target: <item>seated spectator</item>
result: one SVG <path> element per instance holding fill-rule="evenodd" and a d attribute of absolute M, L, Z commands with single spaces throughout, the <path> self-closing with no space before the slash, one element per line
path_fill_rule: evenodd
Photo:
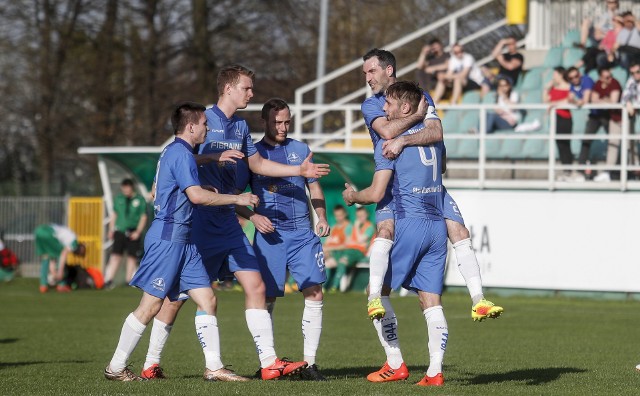
<path fill-rule="evenodd" d="M 35 244 L 36 254 L 41 260 L 40 293 L 46 293 L 50 284 L 56 285 L 57 291 L 62 292 L 67 292 L 71 290 L 66 281 L 65 268 L 67 256 L 71 253 L 84 257 L 86 250 L 85 246 L 77 241 L 76 234 L 69 228 L 61 225 L 53 224 L 45 224 L 37 227 L 34 232 L 35 236 Z"/>
<path fill-rule="evenodd" d="M 566 78 L 566 73 L 564 67 L 556 67 L 554 70 L 552 80 L 545 88 L 543 102 L 551 104 L 550 109 L 551 111 L 556 105 L 560 105 L 568 103 L 570 88 Z M 556 135 L 566 135 L 572 133 L 572 118 L 570 110 L 566 109 L 555 109 L 556 131 Z M 556 144 L 559 152 L 560 161 L 563 166 L 570 166 L 573 162 L 573 156 L 570 145 L 570 140 L 556 140 Z M 556 177 L 560 181 L 569 181 L 571 178 L 571 170 L 564 170 Z"/>
<path fill-rule="evenodd" d="M 323 248 L 325 261 L 325 270 L 327 277 L 325 284 L 325 288 L 332 283 L 334 273 L 338 265 L 336 259 L 334 256 L 334 251 L 344 250 L 346 247 L 347 236 L 350 231 L 351 224 L 346 210 L 343 205 L 338 204 L 334 206 L 333 211 L 335 222 L 331 227 L 330 235 L 326 239 L 323 244 Z"/>
<path fill-rule="evenodd" d="M 595 10 L 592 17 L 585 18 L 581 26 L 581 39 L 579 44 L 582 48 L 586 48 L 588 43 L 588 39 L 591 39 L 597 47 L 609 30 L 613 29 L 613 19 L 619 11 L 619 0 L 604 0 L 606 7 L 601 7 Z"/>
<path fill-rule="evenodd" d="M 575 104 L 580 107 L 586 104 L 590 103 L 591 94 L 594 84 L 593 80 L 587 75 L 582 75 L 577 67 L 570 67 L 567 71 L 567 77 L 570 87 L 569 103 Z"/>
<path fill-rule="evenodd" d="M 16 271 L 18 267 L 19 261 L 17 257 L 13 251 L 6 247 L 2 239 L 0 239 L 0 282 L 9 282 L 14 278 Z"/>
<path fill-rule="evenodd" d="M 497 75 L 494 75 L 489 68 L 483 67 L 482 69 L 485 79 L 482 85 L 483 95 L 490 91 L 496 89 L 498 81 L 497 76 L 504 76 L 509 77 L 512 82 L 512 87 L 516 84 L 522 72 L 524 58 L 522 54 L 517 51 L 517 42 L 515 37 L 511 36 L 499 41 L 492 52 L 492 56 L 499 64 L 499 70 Z M 504 48 L 506 48 L 506 52 L 503 52 Z"/>
<path fill-rule="evenodd" d="M 623 21 L 623 27 L 618 34 L 616 40 L 614 47 L 617 51 L 618 55 L 618 62 L 621 67 L 628 69 L 631 63 L 635 63 L 640 61 L 640 24 L 635 18 L 631 12 L 625 12 L 621 14 Z"/>
<path fill-rule="evenodd" d="M 436 103 L 442 98 L 448 88 L 452 88 L 451 99 L 451 103 L 456 104 L 461 97 L 462 93 L 472 90 L 479 90 L 484 78 L 480 69 L 477 65 L 473 56 L 464 52 L 462 45 L 456 43 L 452 48 L 450 57 L 447 63 L 447 72 L 439 75 L 434 94 L 433 99 Z"/>
<path fill-rule="evenodd" d="M 424 90 L 430 91 L 434 90 L 438 80 L 438 74 L 445 73 L 447 69 L 447 61 L 449 58 L 449 54 L 445 53 L 443 48 L 443 44 L 437 37 L 429 41 L 429 44 L 424 46 L 418 58 L 416 76 L 419 83 Z"/>
<path fill-rule="evenodd" d="M 629 78 L 622 93 L 622 97 L 621 102 L 625 107 L 628 112 L 630 117 L 629 124 L 629 134 L 633 134 L 635 133 L 634 129 L 636 120 L 636 114 L 640 105 L 640 62 L 636 62 L 631 65 L 629 71 Z M 632 141 L 630 144 L 630 162 L 636 165 L 639 163 L 636 151 L 638 141 Z"/>
<path fill-rule="evenodd" d="M 516 127 L 521 120 L 522 115 L 520 110 L 514 109 L 508 106 L 516 104 L 519 102 L 519 96 L 517 92 L 513 90 L 513 85 L 511 79 L 506 76 L 498 76 L 497 81 L 497 87 L 496 102 L 500 107 L 494 111 L 487 112 L 486 133 L 492 133 L 497 129 L 511 129 Z"/>
<path fill-rule="evenodd" d="M 607 133 L 613 136 L 609 139 L 606 161 L 607 165 L 613 166 L 617 163 L 620 140 L 619 136 L 621 133 L 621 110 L 605 109 L 603 110 L 596 110 L 590 114 L 585 131 L 585 135 L 592 135 L 596 133 L 602 125 Z M 599 78 L 594 85 L 591 95 L 591 103 L 596 104 L 600 103 L 605 104 L 618 103 L 621 93 L 621 87 L 618 81 L 614 79 L 609 68 L 605 67 L 599 69 Z M 579 157 L 579 164 L 585 165 L 589 156 L 592 140 L 583 140 Z M 605 182 L 612 180 L 608 171 L 603 171 L 594 177 L 594 181 Z"/>
<path fill-rule="evenodd" d="M 346 240 L 344 249 L 337 250 L 333 250 L 332 255 L 337 262 L 337 269 L 332 281 L 328 284 L 330 292 L 340 290 L 340 283 L 345 274 L 359 262 L 365 259 L 370 244 L 373 239 L 375 232 L 375 226 L 368 220 L 369 214 L 365 207 L 359 207 L 356 212 L 356 219 L 353 225 L 347 229 Z"/>
<path fill-rule="evenodd" d="M 618 15 L 612 19 L 613 28 L 608 31 L 598 45 L 587 48 L 581 60 L 574 66 L 579 67 L 585 66 L 585 74 L 594 69 L 601 67 L 610 67 L 616 64 L 616 50 L 615 46 L 619 32 L 623 29 L 623 18 Z"/>

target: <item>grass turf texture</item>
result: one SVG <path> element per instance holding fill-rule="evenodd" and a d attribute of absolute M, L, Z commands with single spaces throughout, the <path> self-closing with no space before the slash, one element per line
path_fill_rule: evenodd
<path fill-rule="evenodd" d="M 67 294 L 52 292 L 40 295 L 35 279 L 17 279 L 0 287 L 0 394 L 86 394 L 214 394 L 269 395 L 275 394 L 336 395 L 405 395 L 422 393 L 457 395 L 531 395 L 596 395 L 639 394 L 640 374 L 633 369 L 640 360 L 637 338 L 639 326 L 638 301 L 602 301 L 556 298 L 504 297 L 494 299 L 507 308 L 503 319 L 472 323 L 469 297 L 460 293 L 445 293 L 444 306 L 450 332 L 444 370 L 445 384 L 443 388 L 418 388 L 414 385 L 422 376 L 428 362 L 426 327 L 415 297 L 394 297 L 393 302 L 399 321 L 399 330 L 404 356 L 411 373 L 409 381 L 381 384 L 368 383 L 364 377 L 381 366 L 385 359 L 372 326 L 366 316 L 366 300 L 363 294 L 328 294 L 325 299 L 323 331 L 317 364 L 330 381 L 320 383 L 293 381 L 234 383 L 206 383 L 202 379 L 204 360 L 193 326 L 195 305 L 190 301 L 180 314 L 163 355 L 163 366 L 169 380 L 138 383 L 118 383 L 103 379 L 102 371 L 112 356 L 123 321 L 138 303 L 141 293 L 133 288 L 118 288 L 112 291 L 78 291 Z M 241 375 L 252 376 L 258 367 L 254 344 L 246 327 L 242 292 L 218 292 L 219 320 L 223 360 Z M 302 338 L 300 330 L 303 297 L 298 293 L 278 300 L 275 311 L 276 350 L 280 356 L 302 359 Z M 148 344 L 149 327 L 131 358 L 134 372 L 140 372 Z"/>

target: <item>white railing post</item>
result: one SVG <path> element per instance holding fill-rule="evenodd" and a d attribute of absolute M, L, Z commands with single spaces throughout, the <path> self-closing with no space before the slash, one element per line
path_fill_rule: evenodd
<path fill-rule="evenodd" d="M 452 18 L 449 23 L 449 46 L 451 46 L 455 43 L 457 42 L 457 16 L 456 18 Z"/>
<path fill-rule="evenodd" d="M 548 149 L 549 153 L 548 164 L 549 168 L 548 172 L 549 190 L 555 190 L 555 164 L 556 142 L 556 111 L 555 107 L 552 107 L 549 114 L 550 114 L 549 121 L 550 119 L 549 135 L 548 137 L 549 145 Z"/>
<path fill-rule="evenodd" d="M 487 116 L 485 107 L 481 105 L 480 109 L 479 120 L 479 148 L 478 161 L 479 169 L 478 173 L 479 183 L 479 188 L 484 189 L 484 186 L 486 178 L 486 138 L 487 134 L 486 132 L 487 128 L 486 117 Z"/>
<path fill-rule="evenodd" d="M 295 93 L 295 100 L 294 123 L 294 138 L 297 140 L 301 140 L 302 130 L 302 102 L 303 92 L 296 90 Z"/>

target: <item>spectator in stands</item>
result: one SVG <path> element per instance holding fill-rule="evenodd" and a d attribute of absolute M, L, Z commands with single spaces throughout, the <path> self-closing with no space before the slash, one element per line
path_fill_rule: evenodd
<path fill-rule="evenodd" d="M 438 75 L 446 73 L 447 67 L 447 62 L 450 55 L 444 52 L 444 48 L 442 43 L 438 38 L 434 38 L 426 45 L 422 49 L 417 61 L 417 67 L 416 78 L 422 88 L 427 91 L 431 91 L 434 90 L 438 80 Z"/>
<path fill-rule="evenodd" d="M 566 78 L 566 70 L 562 67 L 555 67 L 552 78 L 545 88 L 543 102 L 551 104 L 550 111 L 556 106 L 568 103 L 570 88 L 569 84 Z M 572 133 L 572 119 L 570 110 L 564 109 L 555 109 L 556 131 L 556 135 L 567 135 Z M 570 140 L 556 140 L 559 153 L 560 161 L 563 166 L 571 166 L 573 161 L 573 156 L 570 145 Z M 568 181 L 571 177 L 571 170 L 564 170 L 556 177 L 560 181 Z"/>
<path fill-rule="evenodd" d="M 337 269 L 332 281 L 328 284 L 330 293 L 340 290 L 341 281 L 350 269 L 354 267 L 359 262 L 364 260 L 375 233 L 375 227 L 369 220 L 369 213 L 365 207 L 359 207 L 356 211 L 356 219 L 353 225 L 347 229 L 346 240 L 344 249 L 334 250 L 332 254 L 337 263 Z"/>
<path fill-rule="evenodd" d="M 133 180 L 129 179 L 124 179 L 121 183 L 121 193 L 115 197 L 113 208 L 113 212 L 109 224 L 109 239 L 113 241 L 112 250 L 106 270 L 105 279 L 105 288 L 113 288 L 113 280 L 124 255 L 126 255 L 126 282 L 130 282 L 137 268 L 139 251 L 141 247 L 141 237 L 147 223 L 146 202 L 142 196 L 136 192 Z"/>
<path fill-rule="evenodd" d="M 634 134 L 634 129 L 636 121 L 636 114 L 640 105 L 640 62 L 636 62 L 630 65 L 629 74 L 630 72 L 629 78 L 622 93 L 622 97 L 621 102 L 625 107 L 628 112 L 630 117 L 629 124 L 629 135 Z M 638 164 L 638 158 L 636 154 L 637 141 L 633 141 L 630 145 L 630 161 L 634 164 Z"/>
<path fill-rule="evenodd" d="M 618 53 L 618 62 L 621 67 L 628 69 L 631 63 L 635 63 L 640 61 L 640 22 L 637 21 L 631 12 L 628 11 L 621 14 L 623 21 L 623 27 L 617 35 L 616 42 L 614 47 Z"/>
<path fill-rule="evenodd" d="M 510 106 L 519 103 L 519 95 L 513 88 L 512 80 L 506 76 L 498 76 L 497 83 L 496 104 L 501 106 L 494 111 L 487 111 L 486 128 L 486 134 L 492 133 L 496 130 L 507 129 L 514 129 L 521 120 L 522 115 L 521 111 L 510 107 Z M 477 130 L 472 131 L 477 133 Z"/>
<path fill-rule="evenodd" d="M 581 37 L 579 45 L 585 49 L 588 45 L 588 39 L 591 39 L 596 47 L 606 35 L 609 30 L 613 29 L 613 19 L 619 11 L 619 0 L 605 0 L 606 7 L 602 8 L 599 8 L 594 12 L 592 17 L 585 18 L 581 26 Z"/>
<path fill-rule="evenodd" d="M 433 97 L 434 102 L 438 102 L 443 96 L 447 88 L 452 88 L 451 101 L 454 104 L 458 102 L 463 92 L 474 90 L 479 90 L 484 79 L 482 72 L 476 64 L 474 57 L 470 54 L 464 52 L 463 46 L 456 42 L 452 48 L 450 57 L 447 63 L 447 72 L 439 75 L 438 82 Z"/>
<path fill-rule="evenodd" d="M 574 66 L 579 67 L 584 66 L 586 74 L 593 69 L 609 66 L 610 67 L 616 64 L 616 43 L 618 34 L 623 28 L 623 18 L 617 14 L 612 20 L 613 28 L 606 33 L 604 37 L 597 46 L 587 48 L 581 60 Z"/>
<path fill-rule="evenodd" d="M 324 242 L 323 247 L 325 262 L 325 271 L 327 276 L 327 280 L 324 287 L 331 284 L 333 276 L 337 266 L 337 262 L 333 255 L 334 251 L 345 249 L 346 247 L 347 236 L 350 231 L 351 224 L 346 209 L 342 204 L 334 205 L 333 212 L 335 224 L 331 226 L 330 234 Z"/>
<path fill-rule="evenodd" d="M 591 114 L 590 113 L 585 132 L 586 135 L 591 135 L 596 133 L 600 127 L 603 127 L 607 133 L 611 135 L 608 146 L 606 161 L 607 165 L 615 165 L 617 161 L 620 141 L 619 137 L 621 133 L 621 110 L 604 109 L 602 110 L 597 110 Z M 599 79 L 594 85 L 591 97 L 591 103 L 596 104 L 607 104 L 618 103 L 621 95 L 621 87 L 618 81 L 613 78 L 611 71 L 608 67 L 599 68 Z M 583 140 L 579 157 L 579 164 L 584 165 L 589 157 L 592 140 Z M 609 171 L 605 171 L 598 174 L 593 181 L 605 182 L 611 180 Z"/>
<path fill-rule="evenodd" d="M 62 292 L 72 291 L 66 282 L 65 267 L 68 255 L 72 253 L 83 258 L 86 252 L 85 245 L 78 242 L 76 234 L 69 228 L 65 226 L 54 224 L 45 224 L 37 227 L 34 232 L 35 236 L 35 244 L 36 254 L 41 260 L 40 292 L 44 293 L 48 291 L 48 287 L 50 283 L 57 286 L 57 291 Z"/>
<path fill-rule="evenodd" d="M 515 37 L 511 36 L 499 41 L 492 52 L 492 56 L 499 64 L 499 70 L 497 75 L 494 75 L 492 71 L 486 67 L 482 68 L 485 79 L 482 85 L 483 94 L 496 89 L 498 81 L 497 76 L 508 76 L 512 82 L 512 87 L 516 84 L 522 71 L 524 62 L 524 58 L 522 54 L 517 51 L 517 41 Z M 506 52 L 503 51 L 506 47 Z"/>
<path fill-rule="evenodd" d="M 17 257 L 13 251 L 6 247 L 0 235 L 0 282 L 9 282 L 14 278 L 16 271 L 18 267 L 19 261 Z"/>
<path fill-rule="evenodd" d="M 570 67 L 567 71 L 567 78 L 570 85 L 569 103 L 575 104 L 580 107 L 586 104 L 590 103 L 591 94 L 594 84 L 593 80 L 587 75 L 582 75 L 577 67 Z"/>

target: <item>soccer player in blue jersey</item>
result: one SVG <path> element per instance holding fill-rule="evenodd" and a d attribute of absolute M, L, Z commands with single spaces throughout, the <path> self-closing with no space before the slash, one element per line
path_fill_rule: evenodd
<path fill-rule="evenodd" d="M 215 318 L 215 300 L 207 273 L 203 265 L 201 257 L 192 241 L 192 215 L 194 204 L 206 206 L 233 205 L 258 205 L 258 197 L 252 194 L 230 195 L 207 191 L 200 186 L 196 164 L 192 152 L 195 146 L 204 142 L 207 131 L 207 121 L 204 113 L 205 107 L 195 103 L 185 102 L 174 110 L 171 119 L 176 137 L 161 153 L 156 172 L 156 190 L 154 200 L 155 217 L 145 238 L 145 251 L 139 269 L 130 284 L 143 290 L 143 295 L 139 305 L 125 320 L 117 347 L 111 361 L 104 371 L 104 375 L 108 380 L 127 381 L 137 381 L 142 380 L 127 367 L 127 361 L 141 337 L 147 325 L 160 310 L 165 297 L 174 300 L 187 295 L 193 299 L 198 308 L 195 319 L 196 332 L 202 346 L 206 362 L 204 377 L 208 379 L 247 380 L 216 364 L 215 355 L 219 356 L 220 349 Z"/>
<path fill-rule="evenodd" d="M 393 289 L 401 286 L 418 293 L 420 304 L 428 329 L 430 363 L 426 375 L 418 384 L 424 386 L 442 385 L 444 381 L 442 374 L 442 363 L 448 337 L 448 330 L 440 299 L 442 293 L 447 250 L 447 228 L 443 217 L 444 205 L 444 188 L 442 184 L 442 175 L 445 151 L 442 141 L 426 146 L 407 147 L 394 161 L 382 157 L 383 141 L 379 140 L 375 145 L 376 172 L 371 186 L 356 193 L 347 183 L 343 196 L 348 204 L 358 203 L 367 204 L 380 202 L 387 194 L 388 185 L 392 184 L 392 193 L 394 198 L 395 244 L 391 252 L 391 265 L 386 274 L 386 284 Z M 390 121 L 401 119 L 414 113 L 424 95 L 416 84 L 408 82 L 396 82 L 386 89 L 384 111 Z M 389 361 L 383 369 L 368 376 L 368 381 L 382 382 L 408 378 L 408 371 L 404 363 L 395 370 Z M 400 136 L 412 136 L 422 129 L 425 124 L 419 123 Z"/>
<path fill-rule="evenodd" d="M 367 83 L 375 94 L 363 102 L 361 109 L 374 146 L 380 138 L 388 140 L 383 143 L 383 154 L 389 158 L 395 158 L 406 146 L 424 145 L 442 141 L 442 126 L 435 110 L 435 105 L 428 94 L 424 93 L 426 103 L 422 102 L 416 113 L 404 118 L 391 120 L 387 119 L 383 110 L 385 91 L 396 79 L 396 60 L 391 52 L 378 49 L 373 49 L 363 56 L 363 71 Z M 464 220 L 455 201 L 445 190 L 445 201 L 444 216 L 446 220 L 448 236 L 452 243 L 460 271 L 464 278 L 472 300 L 472 319 L 477 320 L 499 317 L 503 309 L 484 299 L 479 265 L 471 244 L 470 233 L 464 224 Z M 370 269 L 369 316 L 373 318 L 379 318 L 392 308 L 387 298 L 383 297 L 379 300 L 382 285 L 381 281 L 388 265 L 388 254 L 393 242 L 392 197 L 388 195 L 378 206 L 376 217 L 378 233 L 371 250 Z M 418 121 L 423 121 L 425 127 L 420 132 L 409 135 L 400 135 Z"/>
<path fill-rule="evenodd" d="M 266 306 L 265 287 L 254 251 L 236 217 L 234 204 L 213 208 L 198 206 L 194 212 L 194 235 L 193 240 L 202 256 L 205 267 L 211 280 L 222 279 L 232 272 L 245 291 L 245 314 L 247 325 L 255 343 L 261 366 L 261 379 L 269 380 L 298 373 L 307 366 L 307 362 L 294 362 L 277 358 L 274 347 L 272 321 Z M 205 112 L 209 130 L 206 140 L 199 148 L 200 156 L 209 156 L 231 150 L 240 151 L 246 158 L 248 166 L 253 173 L 274 177 L 284 177 L 301 176 L 309 178 L 317 178 L 329 173 L 328 165 L 311 163 L 311 153 L 294 165 L 286 165 L 263 158 L 255 148 L 246 121 L 235 114 L 237 110 L 245 108 L 253 96 L 254 72 L 238 64 L 221 68 L 217 79 L 218 103 Z M 143 369 L 143 377 L 154 378 L 160 377 L 160 355 L 182 302 L 165 302 L 154 324 L 148 353 Z M 238 166 L 234 160 L 201 164 L 198 169 L 200 183 L 216 189 L 219 193 L 232 194 L 238 191 Z"/>
<path fill-rule="evenodd" d="M 277 297 L 283 297 L 288 270 L 296 282 L 304 298 L 304 308 L 302 318 L 302 330 L 304 342 L 304 360 L 310 365 L 301 372 L 301 379 L 321 381 L 326 380 L 319 371 L 315 362 L 322 329 L 322 316 L 323 298 L 322 285 L 326 280 L 324 265 L 324 255 L 320 238 L 329 235 L 324 194 L 322 188 L 315 178 L 295 177 L 270 177 L 251 173 L 251 191 L 261 199 L 260 204 L 253 212 L 247 208 L 239 208 L 240 214 L 252 221 L 258 231 L 255 235 L 253 244 L 265 285 L 268 311 L 272 315 Z M 288 105 L 283 99 L 273 98 L 264 103 L 261 114 L 265 132 L 264 138 L 254 145 L 263 158 L 280 163 L 293 165 L 298 164 L 309 155 L 310 149 L 306 144 L 287 137 L 291 120 L 291 113 Z M 306 187 L 318 220 L 314 232 L 311 222 Z"/>

